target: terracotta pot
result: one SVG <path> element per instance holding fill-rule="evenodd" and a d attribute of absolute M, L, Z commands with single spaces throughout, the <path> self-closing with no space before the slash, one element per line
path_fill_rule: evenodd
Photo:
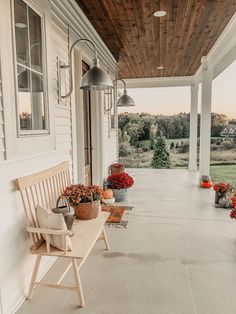
<path fill-rule="evenodd" d="M 89 220 L 97 218 L 100 211 L 100 201 L 93 201 L 95 202 L 81 203 L 80 203 L 76 206 L 74 206 L 75 214 L 76 218 L 82 220 Z"/>

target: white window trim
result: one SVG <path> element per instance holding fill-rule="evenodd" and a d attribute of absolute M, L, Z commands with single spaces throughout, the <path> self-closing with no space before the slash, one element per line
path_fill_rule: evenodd
<path fill-rule="evenodd" d="M 47 59 L 46 40 L 45 17 L 42 11 L 32 1 L 28 0 L 21 0 L 41 17 L 41 22 L 42 46 L 42 56 L 43 90 L 44 104 L 45 116 L 46 128 L 42 130 L 21 130 L 20 127 L 19 103 L 19 94 L 17 80 L 17 64 L 16 47 L 15 28 L 14 21 L 15 23 L 14 4 L 14 0 L 11 0 L 11 24 L 12 34 L 13 50 L 14 60 L 15 82 L 15 97 L 16 111 L 17 133 L 17 137 L 34 136 L 39 136 L 45 134 L 50 134 L 49 111 L 48 87 L 46 76 L 47 70 Z"/>
<path fill-rule="evenodd" d="M 8 0 L 1 0 L 0 38 L 0 46 L 1 52 L 0 56 L 1 60 L 2 80 L 3 99 L 4 119 L 6 154 L 6 160 L 17 159 L 26 156 L 34 156 L 43 153 L 51 152 L 56 149 L 55 127 L 54 114 L 54 94 L 52 78 L 52 48 L 51 35 L 52 29 L 51 25 L 52 21 L 51 15 L 50 2 L 47 0 L 33 1 L 35 0 L 26 0 L 27 4 L 32 4 L 40 10 L 43 14 L 45 19 L 46 45 L 46 53 L 45 57 L 47 64 L 47 68 L 45 73 L 45 77 L 47 81 L 48 91 L 48 101 L 49 105 L 48 109 L 49 115 L 50 133 L 31 135 L 31 134 L 19 137 L 17 131 L 16 97 L 15 96 L 15 75 L 13 47 L 12 16 L 12 2 Z"/>

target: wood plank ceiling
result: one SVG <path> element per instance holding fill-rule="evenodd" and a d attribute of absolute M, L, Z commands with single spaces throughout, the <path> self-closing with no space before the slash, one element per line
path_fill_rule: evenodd
<path fill-rule="evenodd" d="M 118 69 L 119 77 L 124 78 L 137 78 L 171 76 L 187 76 L 195 74 L 201 62 L 201 57 L 207 55 L 209 51 L 216 41 L 224 29 L 236 10 L 236 0 L 76 0 L 80 7 L 91 22 L 118 62 Z M 153 16 L 153 13 L 158 10 L 164 10 L 168 13 L 163 17 L 159 18 Z M 157 66 L 163 66 L 163 69 L 158 69 Z"/>

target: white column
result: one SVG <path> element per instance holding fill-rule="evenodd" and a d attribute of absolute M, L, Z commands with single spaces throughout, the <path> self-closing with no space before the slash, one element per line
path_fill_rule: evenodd
<path fill-rule="evenodd" d="M 200 176 L 205 175 L 210 175 L 210 150 L 211 128 L 211 114 L 212 92 L 212 72 L 207 66 L 207 62 L 204 56 L 202 59 L 203 70 L 202 71 L 202 85 L 201 108 L 201 116 L 200 139 Z"/>
<path fill-rule="evenodd" d="M 198 118 L 198 97 L 199 85 L 196 81 L 191 87 L 191 100 L 190 121 L 190 125 L 189 146 L 189 170 L 192 171 L 196 171 L 197 169 L 197 138 Z"/>

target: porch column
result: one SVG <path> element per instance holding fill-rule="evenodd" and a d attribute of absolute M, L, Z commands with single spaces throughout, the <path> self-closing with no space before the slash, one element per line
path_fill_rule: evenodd
<path fill-rule="evenodd" d="M 192 86 L 191 87 L 191 100 L 190 121 L 190 126 L 189 147 L 189 170 L 192 171 L 197 171 L 197 138 L 198 118 L 198 98 L 199 86 L 198 82 L 194 82 Z"/>
<path fill-rule="evenodd" d="M 206 57 L 202 57 L 202 64 L 203 68 L 202 73 L 202 84 L 201 107 L 201 115 L 200 138 L 200 176 L 205 175 L 210 175 L 210 149 L 211 127 L 211 115 L 212 93 L 212 70 L 208 69 Z"/>

